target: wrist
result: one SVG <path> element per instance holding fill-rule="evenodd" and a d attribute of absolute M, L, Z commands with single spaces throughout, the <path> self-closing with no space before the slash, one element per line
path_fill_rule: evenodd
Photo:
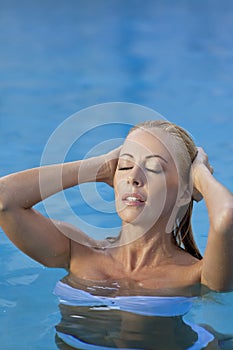
<path fill-rule="evenodd" d="M 109 171 L 110 171 L 108 162 L 104 156 L 100 156 L 98 160 L 98 165 L 96 169 L 96 177 L 95 181 L 98 182 L 106 182 L 108 178 Z"/>
<path fill-rule="evenodd" d="M 97 156 L 99 157 L 94 157 L 85 159 L 80 162 L 78 173 L 79 185 L 80 183 L 91 182 L 97 182 L 104 181 L 105 173 L 104 159 L 103 156 Z"/>
<path fill-rule="evenodd" d="M 199 164 L 195 166 L 193 170 L 193 185 L 195 189 L 201 193 L 202 193 L 203 187 L 203 183 L 206 177 L 212 176 L 208 168 L 203 164 Z"/>

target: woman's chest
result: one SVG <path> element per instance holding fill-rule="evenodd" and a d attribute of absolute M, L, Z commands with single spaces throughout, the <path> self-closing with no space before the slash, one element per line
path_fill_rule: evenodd
<path fill-rule="evenodd" d="M 200 283 L 201 270 L 199 263 L 189 266 L 182 266 L 173 264 L 155 267 L 145 266 L 131 271 L 128 269 L 124 268 L 123 264 L 114 261 L 107 256 L 103 255 L 90 254 L 89 256 L 84 259 L 77 258 L 73 260 L 70 267 L 70 273 L 80 279 L 85 280 L 94 281 L 118 285 L 123 291 L 128 289 L 133 290 L 137 289 L 159 290 L 182 288 Z"/>

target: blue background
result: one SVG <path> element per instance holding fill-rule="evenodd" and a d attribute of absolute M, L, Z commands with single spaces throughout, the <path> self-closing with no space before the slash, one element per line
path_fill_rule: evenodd
<path fill-rule="evenodd" d="M 96 104 L 119 101 L 140 104 L 156 110 L 167 119 L 176 122 L 189 130 L 198 144 L 206 150 L 215 169 L 216 177 L 232 191 L 233 187 L 233 115 L 233 3 L 229 0 L 143 0 L 55 0 L 0 0 L 0 176 L 16 171 L 39 165 L 43 150 L 50 135 L 66 118 L 82 109 Z M 64 275 L 64 271 L 46 269 L 19 252 L 0 231 L 0 264 L 1 268 L 0 285 L 0 341 L 2 349 L 55 349 L 54 338 L 54 325 L 59 319 L 56 299 L 51 292 L 56 281 Z M 221 313 L 213 308 L 205 314 L 218 329 L 233 332 L 226 311 L 232 309 L 232 294 L 221 296 Z M 197 206 L 193 222 L 200 247 L 204 251 L 208 228 L 208 221 L 205 207 L 202 203 Z M 61 213 L 61 219 L 67 220 L 65 214 Z M 117 121 L 109 117 L 109 122 Z M 80 122 L 85 125 L 85 118 Z"/>

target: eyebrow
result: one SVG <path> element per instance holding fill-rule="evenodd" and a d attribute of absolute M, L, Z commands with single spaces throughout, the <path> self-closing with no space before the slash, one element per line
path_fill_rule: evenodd
<path fill-rule="evenodd" d="M 146 159 L 149 159 L 154 157 L 162 159 L 164 162 L 168 163 L 168 162 L 165 158 L 160 155 L 156 154 L 154 154 L 146 156 Z M 118 157 L 120 158 L 124 156 L 128 156 L 133 159 L 134 158 L 133 155 L 132 155 L 128 153 L 123 153 L 125 154 L 122 154 Z"/>

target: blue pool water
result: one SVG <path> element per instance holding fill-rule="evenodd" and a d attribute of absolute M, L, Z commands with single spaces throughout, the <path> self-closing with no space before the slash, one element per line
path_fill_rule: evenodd
<path fill-rule="evenodd" d="M 76 112 L 93 105 L 118 101 L 143 105 L 159 112 L 166 118 L 188 129 L 193 135 L 197 143 L 206 150 L 215 169 L 216 177 L 233 191 L 233 115 L 233 50 L 232 46 L 233 28 L 233 5 L 231 1 L 173 0 L 162 1 L 114 0 L 83 1 L 79 0 L 43 0 L 39 2 L 26 0 L 0 0 L 0 176 L 39 165 L 47 141 L 56 128 Z M 52 294 L 56 282 L 66 274 L 63 270 L 45 268 L 19 252 L 0 230 L 0 267 L 0 343 L 3 350 L 45 349 L 50 350 L 57 349 L 55 341 L 55 326 L 60 320 L 57 298 Z M 220 333 L 233 335 L 233 293 L 212 293 L 207 297 L 199 300 L 187 317 L 195 321 L 208 324 Z M 68 190 L 67 197 L 75 211 L 80 209 L 80 214 L 85 221 L 104 228 L 106 220 L 111 227 L 118 224 L 115 214 L 97 212 L 80 201 L 78 189 Z M 116 126 L 112 123 L 121 122 L 123 117 L 109 114 L 107 121 L 112 124 L 108 130 L 102 128 L 90 131 L 92 137 L 81 139 L 83 149 L 87 152 L 111 133 L 116 137 L 124 137 L 128 126 Z M 193 224 L 200 250 L 204 252 L 207 237 L 208 223 L 205 205 L 201 203 L 195 207 Z M 88 120 L 81 118 L 79 130 L 102 120 L 100 115 L 92 114 Z M 69 214 L 58 206 L 53 211 L 61 220 L 70 221 Z M 81 156 L 81 150 L 74 144 L 67 155 L 67 159 Z M 99 191 L 107 201 L 112 201 L 112 191 L 101 185 Z M 126 115 L 124 123 L 133 123 L 133 119 Z M 144 116 L 135 116 L 135 122 L 143 120 Z M 41 205 L 37 207 L 45 214 L 45 208 Z"/>

